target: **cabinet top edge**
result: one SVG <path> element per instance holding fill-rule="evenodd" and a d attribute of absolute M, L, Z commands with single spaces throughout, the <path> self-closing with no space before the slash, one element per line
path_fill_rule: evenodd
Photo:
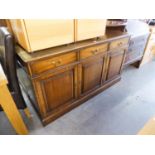
<path fill-rule="evenodd" d="M 24 49 L 18 45 L 16 45 L 16 52 L 20 59 L 25 63 L 29 63 L 33 61 L 35 61 L 52 56 L 53 56 L 57 55 L 62 54 L 73 51 L 77 51 L 83 48 L 86 48 L 91 46 L 98 45 L 103 43 L 107 43 L 115 40 L 123 38 L 130 37 L 130 34 L 126 33 L 127 32 L 116 31 L 114 32 L 108 32 L 104 35 L 106 36 L 101 37 L 98 39 L 91 39 L 78 42 L 60 46 L 46 49 L 38 51 L 31 53 L 29 53 Z"/>

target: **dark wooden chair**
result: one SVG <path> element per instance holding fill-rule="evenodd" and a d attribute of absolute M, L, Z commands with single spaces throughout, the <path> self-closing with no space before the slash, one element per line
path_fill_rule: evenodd
<path fill-rule="evenodd" d="M 28 117 L 30 117 L 29 109 L 28 109 L 23 97 L 21 91 L 18 80 L 17 75 L 17 64 L 15 50 L 15 44 L 13 35 L 10 33 L 6 27 L 0 27 L 0 61 L 1 63 L 8 80 L 8 86 L 14 100 L 18 109 L 23 109 Z"/>

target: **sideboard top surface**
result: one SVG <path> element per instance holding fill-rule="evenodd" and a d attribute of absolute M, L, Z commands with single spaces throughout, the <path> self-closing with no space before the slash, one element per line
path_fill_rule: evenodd
<path fill-rule="evenodd" d="M 37 61 L 37 60 L 45 58 L 50 56 L 54 56 L 60 54 L 66 53 L 72 51 L 80 50 L 80 49 L 95 45 L 96 45 L 108 42 L 118 39 L 125 38 L 123 37 L 127 37 L 131 36 L 127 33 L 118 31 L 113 31 L 115 32 L 107 32 L 106 35 L 101 38 L 97 39 L 92 39 L 83 41 L 70 44 L 56 47 L 42 50 L 32 53 L 31 54 L 27 52 L 21 47 L 18 45 L 16 46 L 16 50 L 17 54 L 24 63 L 28 63 L 33 61 Z"/>

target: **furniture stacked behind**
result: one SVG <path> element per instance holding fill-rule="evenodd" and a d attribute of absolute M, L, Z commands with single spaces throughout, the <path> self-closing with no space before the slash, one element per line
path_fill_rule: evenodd
<path fill-rule="evenodd" d="M 131 37 L 130 39 L 128 51 L 127 50 L 124 66 L 126 66 L 132 64 L 136 62 L 138 62 L 137 65 L 139 67 L 143 58 L 147 42 L 149 35 L 149 27 L 146 23 L 136 20 L 128 20 L 126 28 L 127 32 L 128 33 L 132 36 Z"/>
<path fill-rule="evenodd" d="M 142 62 L 142 65 L 145 64 L 149 62 L 153 59 L 154 59 L 155 55 L 155 26 L 150 26 L 150 33 L 148 41 L 146 47 L 144 55 Z"/>
<path fill-rule="evenodd" d="M 131 37 L 129 44 L 129 46 L 128 50 L 126 54 L 124 65 L 127 65 L 132 64 L 138 61 L 140 62 L 142 60 L 144 53 L 147 41 L 149 34 L 144 34 L 146 35 L 143 35 Z"/>
<path fill-rule="evenodd" d="M 73 43 L 74 42 L 97 37 L 104 36 L 105 33 L 106 21 L 105 19 L 93 19 L 87 20 L 83 19 L 79 20 L 80 19 L 60 20 L 38 20 L 18 19 L 12 19 L 8 21 L 11 23 L 11 26 L 18 43 L 28 52 L 36 52 L 36 51 L 61 45 Z"/>

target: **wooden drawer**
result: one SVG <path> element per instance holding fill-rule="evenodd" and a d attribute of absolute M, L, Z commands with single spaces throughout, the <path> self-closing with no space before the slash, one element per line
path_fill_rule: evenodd
<path fill-rule="evenodd" d="M 88 57 L 104 52 L 106 52 L 108 48 L 108 44 L 101 44 L 103 45 L 93 46 L 95 47 L 90 47 L 80 51 L 80 59 L 88 58 Z"/>
<path fill-rule="evenodd" d="M 109 48 L 110 49 L 118 48 L 125 45 L 129 45 L 128 44 L 129 39 L 128 38 L 124 38 L 122 39 L 121 39 L 111 42 Z"/>
<path fill-rule="evenodd" d="M 75 62 L 77 59 L 77 54 L 76 52 L 72 52 L 70 53 L 61 55 L 46 59 L 37 61 L 38 62 L 31 63 L 30 66 L 31 74 L 38 74 L 51 69 L 67 64 Z"/>

